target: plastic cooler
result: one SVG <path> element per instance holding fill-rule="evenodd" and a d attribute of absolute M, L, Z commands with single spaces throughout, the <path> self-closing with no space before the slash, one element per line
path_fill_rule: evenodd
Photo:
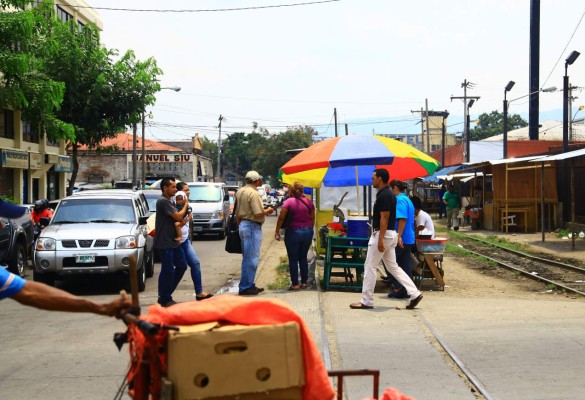
<path fill-rule="evenodd" d="M 448 239 L 446 238 L 437 238 L 433 239 L 417 239 L 416 242 L 417 250 L 422 253 L 443 253 L 445 249 L 445 246 Z"/>
<path fill-rule="evenodd" d="M 370 232 L 368 223 L 370 218 L 363 216 L 351 216 L 347 218 L 347 237 L 356 238 L 366 238 L 362 241 L 356 241 L 356 245 L 367 245 L 370 234 Z"/>

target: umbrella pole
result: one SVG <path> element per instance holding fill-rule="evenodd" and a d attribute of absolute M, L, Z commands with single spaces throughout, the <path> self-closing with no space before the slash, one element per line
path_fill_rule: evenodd
<path fill-rule="evenodd" d="M 358 167 L 356 164 L 355 169 L 355 175 L 356 185 L 357 203 L 357 214 L 360 215 L 360 201 L 359 190 L 358 171 Z"/>

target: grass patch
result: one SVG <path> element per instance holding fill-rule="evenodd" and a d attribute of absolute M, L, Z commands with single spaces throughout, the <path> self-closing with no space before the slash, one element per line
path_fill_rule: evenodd
<path fill-rule="evenodd" d="M 288 258 L 285 256 L 280 258 L 279 263 L 276 267 L 276 281 L 268 284 L 267 286 L 269 290 L 282 290 L 288 288 L 290 284 Z"/>

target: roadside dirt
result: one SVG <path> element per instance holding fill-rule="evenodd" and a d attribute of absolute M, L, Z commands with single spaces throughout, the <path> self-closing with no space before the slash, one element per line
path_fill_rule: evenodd
<path fill-rule="evenodd" d="M 498 297 L 505 298 L 531 299 L 536 300 L 562 296 L 567 298 L 585 300 L 578 296 L 571 294 L 566 294 L 548 290 L 545 285 L 507 270 L 494 266 L 470 256 L 451 255 L 447 252 L 443 260 L 444 277 L 446 285 L 445 290 L 441 295 L 448 296 L 462 296 L 468 298 Z M 509 234 L 505 236 L 507 240 L 525 245 L 526 251 L 548 255 L 553 255 L 557 258 L 574 265 L 585 264 L 585 239 L 578 242 L 579 248 L 575 251 L 570 250 L 570 241 L 560 239 L 553 234 L 547 234 L 544 244 L 540 241 L 541 234 Z M 273 243 L 267 243 L 265 248 L 270 254 L 265 255 L 259 269 L 257 283 L 264 287 L 276 281 L 276 267 L 280 261 L 280 257 L 286 257 L 286 251 L 282 242 L 273 241 Z M 382 281 L 378 281 L 376 292 L 388 292 L 388 287 Z M 492 236 L 493 232 L 472 231 L 468 234 Z M 431 286 L 425 286 L 422 290 L 433 290 Z M 447 236 L 446 231 L 439 236 Z M 466 232 L 465 227 L 460 232 Z"/>

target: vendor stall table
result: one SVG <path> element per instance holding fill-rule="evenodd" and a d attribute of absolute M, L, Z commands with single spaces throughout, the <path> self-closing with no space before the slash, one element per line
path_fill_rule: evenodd
<path fill-rule="evenodd" d="M 362 238 L 339 236 L 327 236 L 327 249 L 324 267 L 324 289 L 328 290 L 332 288 L 346 289 L 350 290 L 361 291 L 363 278 L 365 257 L 366 257 L 368 244 L 368 238 Z M 331 277 L 341 277 L 345 279 L 340 282 L 332 282 Z"/>
<path fill-rule="evenodd" d="M 414 278 L 415 284 L 420 288 L 424 279 L 433 279 L 440 288 L 444 290 L 445 285 L 443 277 L 444 273 L 442 265 L 444 251 L 446 239 L 441 238 L 437 238 L 432 240 L 424 240 L 416 239 L 418 253 L 417 257 L 419 261 L 420 273 L 415 275 Z"/>

